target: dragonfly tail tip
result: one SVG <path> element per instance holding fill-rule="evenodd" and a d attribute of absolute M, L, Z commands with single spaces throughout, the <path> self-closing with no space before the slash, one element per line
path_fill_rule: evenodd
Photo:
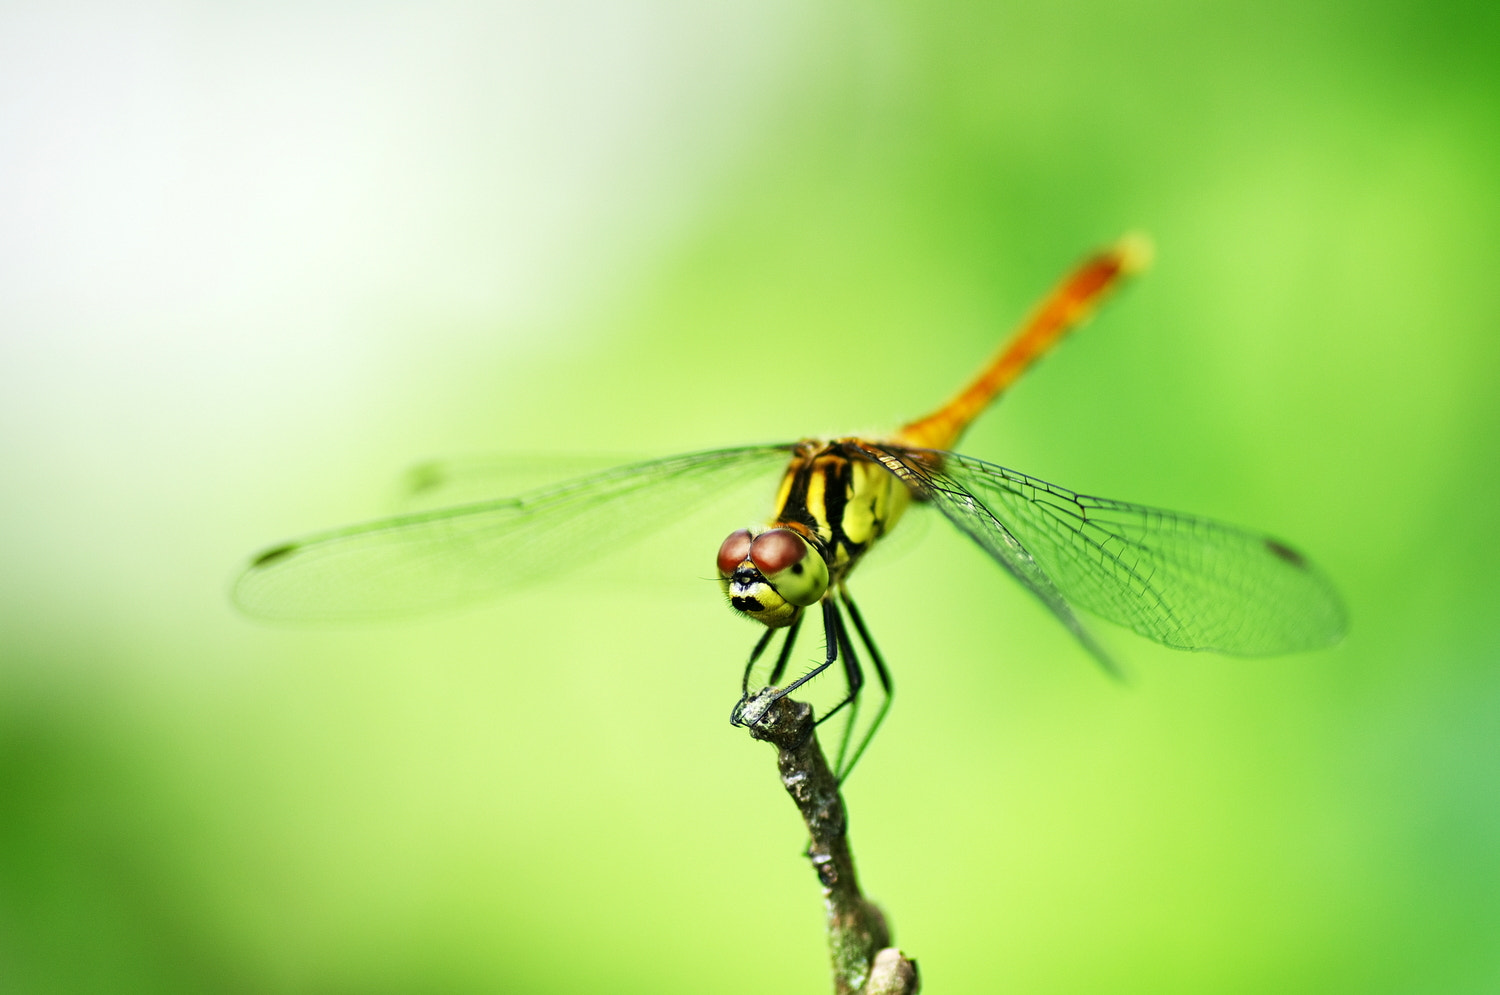
<path fill-rule="evenodd" d="M 1138 274 L 1149 268 L 1154 258 L 1154 244 L 1149 235 L 1141 231 L 1133 231 L 1127 233 L 1118 240 L 1113 250 L 1118 259 L 1121 272 L 1126 275 Z"/>

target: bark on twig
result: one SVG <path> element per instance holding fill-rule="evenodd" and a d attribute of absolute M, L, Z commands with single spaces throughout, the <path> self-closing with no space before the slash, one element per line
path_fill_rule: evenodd
<path fill-rule="evenodd" d="M 822 886 L 836 995 L 917 995 L 920 983 L 915 962 L 891 945 L 889 927 L 881 910 L 860 893 L 847 837 L 847 818 L 839 788 L 816 739 L 811 706 L 782 697 L 765 709 L 763 718 L 749 723 L 751 736 L 779 747 L 778 766 L 783 784 L 803 816 L 811 838 L 807 853 Z"/>

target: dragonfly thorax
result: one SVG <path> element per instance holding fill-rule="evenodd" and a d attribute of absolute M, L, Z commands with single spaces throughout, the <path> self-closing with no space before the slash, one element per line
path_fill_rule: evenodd
<path fill-rule="evenodd" d="M 800 529 L 824 551 L 835 586 L 841 583 L 851 568 L 896 524 L 912 498 L 906 484 L 872 456 L 859 439 L 844 439 L 831 441 L 804 440 L 798 446 L 778 491 L 773 525 Z"/>
<path fill-rule="evenodd" d="M 814 542 L 793 527 L 756 528 L 733 531 L 720 547 L 717 564 L 721 585 L 733 609 L 774 628 L 790 625 L 804 608 L 817 603 L 829 588 L 828 564 Z"/>
<path fill-rule="evenodd" d="M 908 487 L 889 470 L 866 455 L 857 440 L 818 441 L 806 439 L 797 446 L 778 493 L 775 514 L 769 526 L 737 530 L 720 547 L 717 562 L 721 585 L 733 609 L 774 628 L 791 625 L 803 610 L 823 599 L 832 587 L 837 587 L 851 568 L 898 519 L 909 501 Z"/>

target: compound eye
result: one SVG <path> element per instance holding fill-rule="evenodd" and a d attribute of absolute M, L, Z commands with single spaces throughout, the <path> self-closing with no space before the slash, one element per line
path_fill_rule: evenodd
<path fill-rule="evenodd" d="M 766 531 L 755 537 L 750 546 L 749 556 L 764 575 L 778 574 L 800 562 L 809 553 L 809 546 L 800 536 L 788 529 L 779 528 Z"/>
<path fill-rule="evenodd" d="M 734 573 L 739 564 L 749 557 L 752 543 L 752 537 L 748 529 L 740 529 L 730 534 L 722 544 L 717 556 L 717 566 L 721 575 L 726 577 Z"/>
<path fill-rule="evenodd" d="M 783 528 L 775 528 L 759 534 L 751 543 L 749 556 L 764 578 L 787 603 L 800 607 L 808 607 L 818 602 L 828 590 L 829 578 L 827 565 L 822 556 L 799 533 Z"/>

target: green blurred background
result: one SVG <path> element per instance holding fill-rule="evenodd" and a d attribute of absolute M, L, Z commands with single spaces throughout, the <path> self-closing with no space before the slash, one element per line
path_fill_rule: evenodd
<path fill-rule="evenodd" d="M 819 895 L 769 752 L 726 722 L 754 630 L 721 607 L 709 564 L 723 533 L 765 514 L 761 492 L 569 579 L 464 615 L 373 629 L 269 630 L 235 614 L 224 587 L 247 555 L 270 541 L 386 512 L 401 469 L 425 458 L 476 453 L 645 455 L 894 426 L 941 401 L 1069 263 L 1128 229 L 1154 235 L 1158 265 L 975 427 L 964 451 L 1076 488 L 1251 524 L 1295 540 L 1338 580 L 1352 611 L 1350 637 L 1333 651 L 1265 661 L 1176 654 L 1099 623 L 1132 679 L 1114 684 L 1001 572 L 937 521 L 861 571 L 854 588 L 898 677 L 897 707 L 848 789 L 861 874 L 935 992 L 1500 992 L 1500 585 L 1495 568 L 1500 293 L 1500 15 L 1493 5 L 1243 3 L 571 3 L 554 6 L 62 2 L 0 7 L 0 989 L 19 992 L 826 992 Z"/>

